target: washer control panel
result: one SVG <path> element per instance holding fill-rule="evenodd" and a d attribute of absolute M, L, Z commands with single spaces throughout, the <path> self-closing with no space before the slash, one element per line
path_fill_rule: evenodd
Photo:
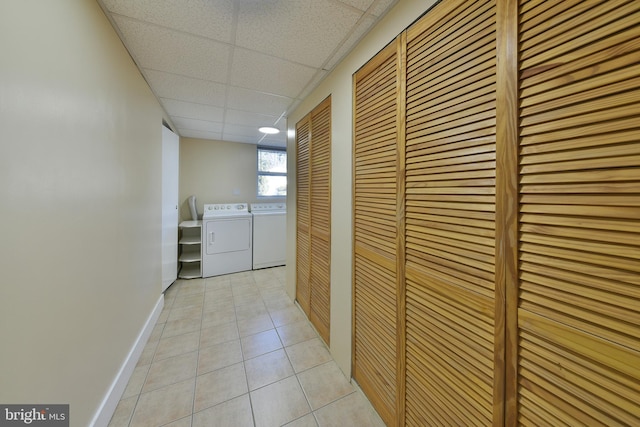
<path fill-rule="evenodd" d="M 247 203 L 225 203 L 221 204 L 205 204 L 204 209 L 203 218 L 208 218 L 218 216 L 241 215 L 250 213 L 249 212 Z"/>

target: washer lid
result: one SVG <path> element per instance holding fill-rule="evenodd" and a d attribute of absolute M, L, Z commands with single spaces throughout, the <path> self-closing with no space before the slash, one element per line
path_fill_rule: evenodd
<path fill-rule="evenodd" d="M 220 204 L 205 204 L 204 206 L 203 219 L 213 218 L 221 216 L 245 215 L 249 214 L 248 205 L 247 203 L 224 203 Z"/>

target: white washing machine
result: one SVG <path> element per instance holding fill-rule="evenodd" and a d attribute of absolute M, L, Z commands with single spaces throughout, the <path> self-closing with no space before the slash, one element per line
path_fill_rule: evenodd
<path fill-rule="evenodd" d="M 230 203 L 226 204 L 205 204 L 202 222 L 203 231 L 202 254 L 202 271 L 203 277 L 208 277 L 250 270 L 252 269 L 252 233 L 253 215 L 249 212 L 247 203 Z"/>
<path fill-rule="evenodd" d="M 253 270 L 258 269 L 285 265 L 286 261 L 286 203 L 258 203 L 256 204 L 251 204 L 251 212 L 253 215 Z"/>

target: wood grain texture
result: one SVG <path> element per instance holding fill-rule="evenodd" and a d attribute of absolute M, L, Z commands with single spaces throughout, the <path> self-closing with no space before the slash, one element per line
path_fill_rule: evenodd
<path fill-rule="evenodd" d="M 640 3 L 632 0 L 482 0 L 444 0 L 437 5 L 354 75 L 354 307 L 354 376 L 388 425 L 603 425 L 640 425 L 640 126 Z"/>
<path fill-rule="evenodd" d="M 504 364 L 504 275 L 497 271 L 496 259 L 498 236 L 496 209 L 497 137 L 496 122 L 496 73 L 496 3 L 491 1 L 447 1 L 440 4 L 408 30 L 407 47 L 406 172 L 405 244 L 406 306 L 406 425 L 502 425 L 503 414 Z"/>
<path fill-rule="evenodd" d="M 310 314 L 309 318 L 326 344 L 330 346 L 330 304 L 331 300 L 330 283 L 330 262 L 331 256 L 330 245 L 331 221 L 331 98 L 328 97 L 310 112 L 311 144 L 311 154 L 310 158 L 312 174 L 310 187 L 311 203 L 311 233 L 310 308 Z"/>
<path fill-rule="evenodd" d="M 296 229 L 296 301 L 308 317 L 310 313 L 310 252 L 311 248 L 310 243 L 310 129 L 310 116 L 308 115 L 296 124 L 296 172 L 297 176 L 296 209 L 297 218 Z"/>
<path fill-rule="evenodd" d="M 402 202 L 402 191 L 397 187 L 402 175 L 399 147 L 401 91 L 401 38 L 397 38 L 354 74 L 354 296 L 354 340 L 353 357 L 354 377 L 388 426 L 401 425 L 402 403 L 397 400 L 403 383 L 397 372 L 404 372 L 404 362 L 400 357 L 398 313 L 402 303 L 398 272 L 402 262 L 398 252 L 403 236 L 399 229 L 399 207 Z"/>
<path fill-rule="evenodd" d="M 331 98 L 327 98 L 296 124 L 297 212 L 296 242 L 297 271 L 296 298 L 301 307 L 322 338 L 329 346 L 330 334 L 330 236 L 331 188 L 330 184 L 331 170 L 330 152 L 331 148 Z"/>
<path fill-rule="evenodd" d="M 396 69 L 396 79 L 398 83 L 398 88 L 396 92 L 396 103 L 397 107 L 396 122 L 397 139 L 396 150 L 396 162 L 397 166 L 396 179 L 397 183 L 396 212 L 397 233 L 396 238 L 396 314 L 396 352 L 397 356 L 396 367 L 396 409 L 398 425 L 406 425 L 406 375 L 406 322 L 406 284 L 405 269 L 406 259 L 405 255 L 406 245 L 406 221 L 405 204 L 406 192 L 405 185 L 406 155 L 406 31 L 396 38 L 398 57 L 398 65 Z"/>
<path fill-rule="evenodd" d="M 497 16 L 497 55 L 498 59 L 497 76 L 496 113 L 497 117 L 496 156 L 496 242 L 495 343 L 494 364 L 495 368 L 493 425 L 514 425 L 517 418 L 517 365 L 518 343 L 517 311 L 518 295 L 518 179 L 518 125 L 519 121 L 518 69 L 518 0 L 498 1 Z"/>
<path fill-rule="evenodd" d="M 523 424 L 545 420 L 563 425 L 636 425 L 640 423 L 639 365 L 640 345 L 640 269 L 637 264 L 640 253 L 640 162 L 637 124 L 640 111 L 640 96 L 637 83 L 640 76 L 638 32 L 640 19 L 638 1 L 545 2 L 530 10 L 523 1 L 520 18 L 521 86 L 519 182 L 520 186 L 518 338 L 519 342 L 517 383 L 518 421 Z M 542 16 L 548 16 L 555 25 L 551 31 Z"/>

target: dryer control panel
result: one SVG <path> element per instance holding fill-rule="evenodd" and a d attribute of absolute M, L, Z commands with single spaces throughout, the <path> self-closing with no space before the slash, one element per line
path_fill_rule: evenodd
<path fill-rule="evenodd" d="M 279 211 L 286 212 L 286 203 L 253 203 L 250 207 L 252 213 L 261 212 L 281 212 Z"/>

